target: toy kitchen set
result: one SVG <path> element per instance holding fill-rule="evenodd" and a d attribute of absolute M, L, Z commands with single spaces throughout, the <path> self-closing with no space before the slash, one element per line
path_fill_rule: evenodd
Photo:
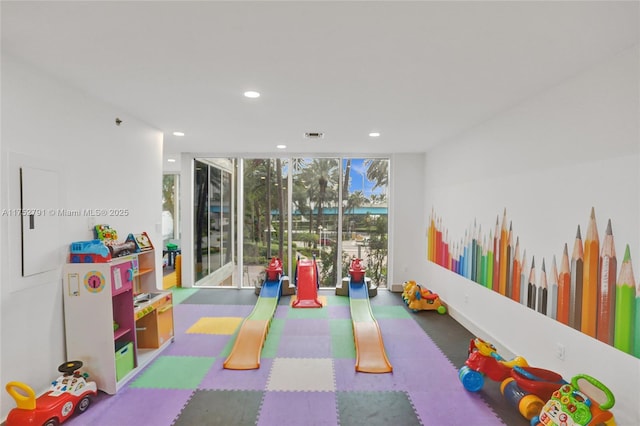
<path fill-rule="evenodd" d="M 94 240 L 74 242 L 70 248 L 69 263 L 65 264 L 63 273 L 65 324 L 67 358 L 72 359 L 82 359 L 86 369 L 101 390 L 109 394 L 114 394 L 139 371 L 161 353 L 174 340 L 172 292 L 159 290 L 157 283 L 155 250 L 147 234 L 129 234 L 124 241 L 119 242 L 116 231 L 105 225 L 96 225 Z"/>

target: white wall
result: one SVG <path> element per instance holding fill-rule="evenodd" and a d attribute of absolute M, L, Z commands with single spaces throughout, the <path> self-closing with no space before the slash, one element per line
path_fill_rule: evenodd
<path fill-rule="evenodd" d="M 629 244 L 635 271 L 640 271 L 640 196 L 639 57 L 637 47 L 560 84 L 478 126 L 450 143 L 427 154 L 425 160 L 425 205 L 422 229 L 426 231 L 430 212 L 433 207 L 453 241 L 459 241 L 475 219 L 487 236 L 506 207 L 507 220 L 512 222 L 515 235 L 520 237 L 521 250 L 526 249 L 529 269 L 532 255 L 536 257 L 536 267 L 544 257 L 549 271 L 552 255 L 559 261 L 565 242 L 572 249 L 578 224 L 584 238 L 591 208 L 594 207 L 601 242 L 610 217 L 620 266 L 625 245 Z M 429 262 L 424 262 L 429 285 L 450 305 L 452 315 L 476 332 L 510 353 L 524 356 L 532 365 L 557 371 L 567 378 L 579 373 L 590 374 L 610 386 L 618 401 L 613 410 L 620 424 L 640 424 L 640 360 L 608 346 Z M 566 359 L 562 361 L 556 358 L 556 344 L 566 345 Z"/>
<path fill-rule="evenodd" d="M 426 240 L 422 231 L 424 220 L 423 210 L 425 189 L 424 184 L 424 167 L 425 155 L 420 153 L 412 153 L 408 154 L 395 154 L 391 156 L 390 177 L 390 220 L 389 224 L 390 234 L 390 243 L 389 266 L 391 274 L 388 284 L 391 290 L 393 284 L 401 284 L 409 280 L 421 281 L 424 274 L 424 259 L 426 259 Z"/>
<path fill-rule="evenodd" d="M 107 223 L 117 230 L 122 239 L 129 233 L 148 232 L 153 242 L 160 242 L 162 158 L 162 133 L 141 122 L 120 109 L 107 105 L 40 72 L 12 57 L 2 54 L 1 199 L 1 209 L 16 209 L 20 207 L 18 171 L 20 167 L 34 167 L 53 171 L 59 175 L 58 207 L 69 209 L 127 209 L 126 217 L 107 216 L 94 218 L 95 223 Z M 57 375 L 57 366 L 66 361 L 65 356 L 61 270 L 72 241 L 93 239 L 89 217 L 57 217 L 56 257 L 60 266 L 54 270 L 29 277 L 21 277 L 20 217 L 5 214 L 0 217 L 0 250 L 1 254 L 0 311 L 1 342 L 0 384 L 15 380 L 29 384 L 38 393 L 43 392 Z M 15 403 L 10 397 L 2 397 L 0 418 L 4 418 Z M 124 120 L 121 126 L 114 125 L 116 116 Z M 161 253 L 156 253 L 159 263 Z M 156 277 L 161 280 L 161 270 Z"/>

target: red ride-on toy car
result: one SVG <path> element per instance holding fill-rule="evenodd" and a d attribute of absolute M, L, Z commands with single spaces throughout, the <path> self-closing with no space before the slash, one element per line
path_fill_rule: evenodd
<path fill-rule="evenodd" d="M 468 351 L 469 356 L 464 365 L 459 371 L 459 378 L 465 389 L 472 392 L 476 392 L 482 389 L 485 375 L 494 381 L 500 382 L 510 376 L 510 373 L 514 366 L 524 367 L 528 367 L 527 361 L 523 358 L 518 356 L 508 362 L 498 354 L 496 348 L 490 343 L 479 338 L 471 339 Z"/>
<path fill-rule="evenodd" d="M 49 390 L 44 394 L 36 399 L 35 393 L 31 387 L 21 382 L 9 382 L 6 386 L 6 391 L 16 400 L 17 407 L 11 410 L 6 420 L 6 426 L 56 426 L 68 420 L 74 412 L 83 413 L 90 406 L 91 398 L 97 396 L 97 386 L 95 382 L 87 381 L 88 373 L 81 374 L 79 370 L 83 365 L 81 361 L 70 361 L 59 366 L 57 370 L 63 374 L 53 381 Z"/>

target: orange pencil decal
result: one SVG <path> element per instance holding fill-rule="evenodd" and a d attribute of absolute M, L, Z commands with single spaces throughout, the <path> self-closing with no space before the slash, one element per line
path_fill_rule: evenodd
<path fill-rule="evenodd" d="M 599 238 L 596 224 L 594 208 L 592 208 L 585 241 L 584 242 L 584 259 L 583 282 L 582 316 L 581 329 L 582 332 L 592 337 L 596 338 L 597 304 L 598 306 L 597 296 L 599 276 L 598 272 L 600 251 L 599 248 Z"/>
<path fill-rule="evenodd" d="M 567 244 L 565 243 L 560 272 L 558 278 L 558 297 L 557 320 L 566 325 L 569 325 L 569 307 L 571 300 L 571 275 L 570 271 Z"/>
<path fill-rule="evenodd" d="M 569 325 L 577 330 L 581 330 L 582 309 L 583 287 L 583 266 L 584 262 L 583 245 L 579 226 L 578 224 L 577 232 L 571 259 L 571 280 Z"/>
<path fill-rule="evenodd" d="M 492 283 L 490 287 L 495 291 L 499 291 L 500 262 L 500 256 L 499 237 L 500 233 L 499 222 L 499 215 L 496 219 L 496 224 L 494 237 L 493 250 L 494 257 L 493 278 Z"/>
<path fill-rule="evenodd" d="M 506 295 L 507 274 L 508 266 L 507 248 L 508 246 L 508 230 L 506 224 L 506 208 L 505 208 L 503 216 L 502 226 L 500 234 L 500 247 L 499 260 L 500 264 L 499 283 L 499 288 L 498 290 L 501 295 Z"/>
<path fill-rule="evenodd" d="M 527 265 L 526 260 L 526 250 L 523 250 L 523 253 L 521 262 L 520 289 L 519 302 L 524 305 L 527 305 L 528 288 L 525 273 L 526 275 L 526 269 Z"/>
<path fill-rule="evenodd" d="M 602 251 L 600 258 L 600 277 L 597 295 L 597 321 L 596 338 L 605 343 L 612 345 L 614 338 L 615 310 L 615 294 L 616 284 L 617 262 L 611 225 L 611 221 L 609 218 L 605 236 L 603 240 Z"/>
<path fill-rule="evenodd" d="M 516 242 L 513 259 L 512 280 L 511 299 L 520 303 L 521 270 L 522 268 L 520 257 L 519 238 L 520 237 L 516 238 Z"/>

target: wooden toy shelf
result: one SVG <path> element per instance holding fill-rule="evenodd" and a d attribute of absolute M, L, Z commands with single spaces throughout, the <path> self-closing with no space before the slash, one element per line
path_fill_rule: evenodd
<path fill-rule="evenodd" d="M 109 394 L 114 394 L 141 369 L 161 353 L 173 340 L 173 314 L 172 293 L 158 289 L 156 281 L 155 251 L 151 250 L 113 259 L 104 263 L 67 263 L 63 269 L 63 283 L 65 326 L 67 358 L 82 360 L 91 380 L 95 381 L 99 389 Z"/>

